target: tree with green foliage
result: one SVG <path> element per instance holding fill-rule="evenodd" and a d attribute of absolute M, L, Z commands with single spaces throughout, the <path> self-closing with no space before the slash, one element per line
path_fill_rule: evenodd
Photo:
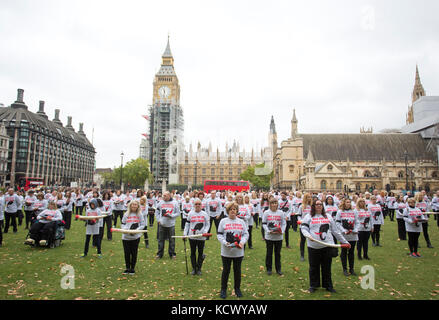
<path fill-rule="evenodd" d="M 260 189 L 264 189 L 266 190 L 270 188 L 271 180 L 273 176 L 273 171 L 269 170 L 265 167 L 265 163 L 261 163 L 254 166 L 249 166 L 245 171 L 240 174 L 241 179 L 249 181 L 253 186 L 255 188 Z"/>
<path fill-rule="evenodd" d="M 149 161 L 141 158 L 137 158 L 130 161 L 122 168 L 122 178 L 125 188 L 128 186 L 134 188 L 143 188 L 145 183 L 146 179 L 149 179 L 149 183 L 152 183 L 152 176 L 149 169 Z M 115 167 L 111 173 L 104 173 L 103 175 L 104 181 L 110 184 L 113 182 L 113 184 L 117 189 L 120 185 L 121 167 Z"/>

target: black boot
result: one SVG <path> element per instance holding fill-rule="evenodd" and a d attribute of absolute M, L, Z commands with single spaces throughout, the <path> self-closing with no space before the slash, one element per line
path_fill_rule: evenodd
<path fill-rule="evenodd" d="M 203 255 L 198 258 L 197 269 L 197 270 L 196 274 L 198 275 L 202 275 L 201 270 L 204 260 L 206 256 L 206 255 L 203 254 Z"/>
<path fill-rule="evenodd" d="M 241 288 L 235 288 L 235 293 L 238 298 L 242 297 L 243 295 L 240 289 Z"/>
<path fill-rule="evenodd" d="M 148 250 L 149 246 L 149 240 L 145 240 L 145 246 Z"/>

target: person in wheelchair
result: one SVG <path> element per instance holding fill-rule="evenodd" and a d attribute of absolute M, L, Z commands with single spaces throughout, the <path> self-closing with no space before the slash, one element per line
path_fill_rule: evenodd
<path fill-rule="evenodd" d="M 57 225 L 58 221 L 62 221 L 62 216 L 61 212 L 57 208 L 56 202 L 50 201 L 48 204 L 48 208 L 40 213 L 38 215 L 35 222 L 31 226 L 29 234 L 29 238 L 25 240 L 25 244 L 33 245 L 37 243 L 41 246 L 46 246 L 54 238 Z"/>

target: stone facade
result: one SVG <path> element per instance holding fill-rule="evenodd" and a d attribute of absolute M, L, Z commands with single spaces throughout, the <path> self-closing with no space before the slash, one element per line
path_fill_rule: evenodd
<path fill-rule="evenodd" d="M 6 130 L 5 122 L 4 122 L 0 124 L 0 186 L 5 187 L 7 170 L 8 158 L 8 151 L 9 137 Z"/>
<path fill-rule="evenodd" d="M 214 152 L 210 143 L 208 148 L 202 148 L 199 143 L 195 152 L 190 144 L 189 151 L 185 152 L 183 160 L 179 162 L 179 183 L 189 185 L 203 184 L 205 180 L 242 180 L 239 175 L 243 172 L 250 166 L 262 163 L 270 164 L 272 160 L 272 154 L 271 149 L 267 147 L 255 152 L 254 150 L 247 152 L 244 150 L 240 151 L 239 143 L 234 142 L 231 148 L 226 144 L 225 150 L 221 153 L 217 148 Z"/>
<path fill-rule="evenodd" d="M 6 184 L 11 186 L 22 185 L 26 177 L 43 178 L 45 185 L 68 185 L 72 182 L 76 182 L 80 187 L 93 184 L 93 174 L 95 163 L 95 150 L 93 146 L 88 140 L 83 130 L 83 124 L 79 123 L 79 129 L 77 133 L 72 126 L 72 118 L 68 117 L 67 125 L 63 126 L 59 116 L 60 109 L 55 109 L 55 118 L 50 121 L 44 111 L 44 101 L 40 101 L 38 112 L 34 113 L 28 110 L 28 106 L 24 103 L 23 98 L 24 90 L 18 89 L 17 100 L 10 107 L 0 108 L 0 121 L 4 122 L 9 140 L 8 151 L 8 164 L 6 180 Z"/>
<path fill-rule="evenodd" d="M 362 192 L 372 189 L 402 190 L 406 188 L 406 182 L 409 189 L 417 190 L 421 188 L 432 190 L 439 189 L 439 173 L 437 161 L 437 154 L 434 149 L 428 148 L 428 142 L 419 134 L 414 133 L 406 134 L 391 133 L 387 134 L 300 134 L 296 133 L 295 136 L 283 141 L 278 149 L 274 159 L 274 170 L 273 187 L 277 189 L 297 189 L 313 191 L 321 190 L 336 191 L 355 191 Z"/>
<path fill-rule="evenodd" d="M 373 134 L 372 128 L 368 129 L 360 128 L 360 134 L 299 134 L 297 117 L 294 109 L 291 124 L 291 136 L 285 140 L 277 148 L 277 141 L 273 142 L 276 150 L 273 161 L 274 177 L 272 181 L 273 187 L 277 189 L 299 189 L 313 191 L 323 190 L 334 191 L 353 191 L 364 192 L 372 189 L 401 190 L 418 190 L 423 189 L 430 191 L 439 190 L 438 146 L 439 140 L 439 97 L 427 97 L 420 80 L 419 71 L 416 65 L 415 85 L 412 94 L 412 103 L 406 116 L 406 125 L 400 130 L 390 130 L 385 133 Z"/>

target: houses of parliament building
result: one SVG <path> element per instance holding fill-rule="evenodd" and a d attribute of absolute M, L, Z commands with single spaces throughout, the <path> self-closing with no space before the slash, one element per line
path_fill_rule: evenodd
<path fill-rule="evenodd" d="M 273 164 L 274 176 L 272 184 L 275 189 L 286 189 L 342 191 L 353 191 L 362 192 L 374 189 L 380 189 L 397 191 L 404 190 L 419 190 L 434 191 L 439 189 L 438 147 L 439 141 L 439 96 L 427 96 L 421 83 L 418 68 L 416 67 L 415 85 L 412 94 L 412 104 L 409 108 L 406 117 L 406 125 L 400 129 L 387 133 L 374 133 L 370 130 L 362 130 L 357 134 L 301 134 L 298 130 L 298 121 L 294 109 L 291 122 L 291 136 L 279 144 L 274 130 L 271 143 L 274 156 Z"/>
<path fill-rule="evenodd" d="M 240 175 L 247 167 L 263 163 L 273 171 L 272 188 L 292 190 L 364 191 L 373 189 L 400 190 L 439 190 L 438 148 L 439 134 L 439 96 L 427 96 L 421 82 L 417 65 L 411 104 L 406 115 L 406 124 L 401 129 L 376 133 L 362 128 L 358 134 L 343 133 L 331 134 L 303 134 L 299 132 L 296 110 L 292 110 L 291 131 L 290 137 L 278 143 L 275 124 L 273 116 L 269 125 L 267 145 L 259 150 L 244 151 L 240 149 L 239 141 L 221 150 L 210 145 L 202 147 L 199 142 L 194 149 L 191 143 L 187 151 L 183 143 L 184 126 L 183 110 L 180 104 L 180 89 L 169 41 L 162 56 L 162 64 L 154 79 L 153 86 L 153 104 L 149 110 L 149 135 L 141 143 L 141 156 L 149 160 L 154 180 L 157 184 L 163 181 L 167 184 L 200 185 L 206 180 L 241 180 Z"/>

